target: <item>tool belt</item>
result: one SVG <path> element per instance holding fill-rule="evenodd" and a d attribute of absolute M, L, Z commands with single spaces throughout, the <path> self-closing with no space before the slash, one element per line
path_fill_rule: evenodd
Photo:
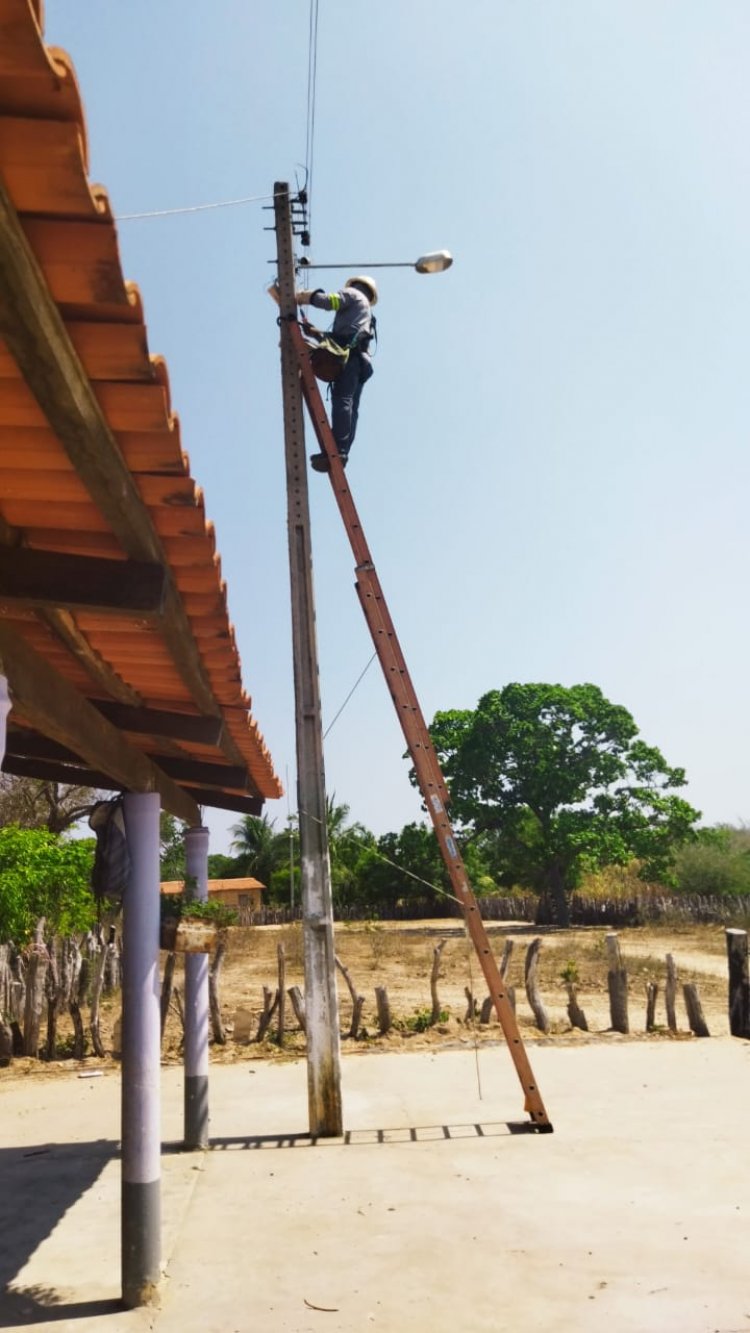
<path fill-rule="evenodd" d="M 329 335 L 315 328 L 305 320 L 301 320 L 301 326 L 304 334 L 311 344 L 310 361 L 315 376 L 322 381 L 330 383 L 337 379 L 348 362 L 351 348 L 344 348 Z"/>

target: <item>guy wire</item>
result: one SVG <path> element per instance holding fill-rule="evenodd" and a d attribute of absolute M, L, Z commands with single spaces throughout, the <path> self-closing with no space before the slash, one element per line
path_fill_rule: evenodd
<path fill-rule="evenodd" d="M 310 0 L 308 44 L 307 118 L 306 137 L 306 153 L 305 162 L 308 200 L 307 217 L 308 232 L 311 231 L 312 217 L 312 202 L 314 149 L 316 93 L 318 26 L 318 0 Z"/>
<path fill-rule="evenodd" d="M 323 741 L 325 739 L 343 711 L 377 655 L 375 651 L 370 658 L 347 695 L 344 701 L 336 713 L 323 734 Z"/>
<path fill-rule="evenodd" d="M 264 194 L 203 204 L 127 214 L 115 214 L 113 221 L 118 222 L 193 213 L 273 200 L 274 195 Z"/>

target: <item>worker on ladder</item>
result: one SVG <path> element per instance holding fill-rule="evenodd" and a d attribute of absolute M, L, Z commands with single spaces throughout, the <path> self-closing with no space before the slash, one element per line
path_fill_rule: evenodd
<path fill-rule="evenodd" d="M 332 384 L 332 431 L 340 456 L 345 466 L 355 437 L 360 399 L 364 385 L 374 372 L 368 347 L 375 336 L 375 322 L 372 310 L 378 299 L 377 287 L 373 278 L 367 275 L 356 275 L 349 278 L 341 291 L 326 294 L 322 289 L 296 291 L 295 296 L 298 305 L 309 305 L 335 313 L 331 334 L 332 339 L 348 352 L 348 357 L 342 369 Z M 323 452 L 311 457 L 311 465 L 317 471 L 328 472 L 328 460 Z"/>

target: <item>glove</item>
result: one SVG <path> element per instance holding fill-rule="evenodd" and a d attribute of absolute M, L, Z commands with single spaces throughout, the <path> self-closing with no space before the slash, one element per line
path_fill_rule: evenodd
<path fill-rule="evenodd" d="M 298 305 L 305 305 L 310 304 L 314 293 L 311 291 L 303 289 L 295 292 L 295 300 Z"/>

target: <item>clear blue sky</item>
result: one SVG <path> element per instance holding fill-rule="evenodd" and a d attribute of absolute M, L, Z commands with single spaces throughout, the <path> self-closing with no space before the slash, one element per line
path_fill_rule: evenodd
<path fill-rule="evenodd" d="M 688 771 L 687 795 L 709 822 L 750 818 L 747 782 L 748 548 L 750 85 L 747 78 L 750 8 L 744 0 L 468 0 L 381 0 L 376 6 L 321 0 L 312 211 L 314 260 L 410 260 L 428 248 L 450 248 L 454 269 L 434 278 L 399 269 L 381 274 L 380 343 L 348 474 L 426 717 L 439 709 L 474 706 L 482 693 L 511 681 L 593 682 L 632 712 L 646 740 Z M 294 801 L 294 729 L 281 405 L 274 309 L 265 293 L 274 247 L 269 215 L 257 205 L 120 225 L 124 272 L 142 287 L 152 351 L 166 355 L 186 447 L 214 522 L 253 710 Z M 47 39 L 71 51 L 88 113 L 93 177 L 107 185 L 118 214 L 263 194 L 301 170 L 306 142 L 308 0 L 158 1 L 47 0 Z M 377 834 L 419 817 L 389 696 L 374 664 L 326 742 L 327 788 Z M 310 474 L 323 717 L 332 718 L 372 652 L 353 586 L 352 558 L 325 478 Z M 212 816 L 213 850 L 225 850 L 232 816 Z M 280 828 L 287 814 L 284 800 L 266 805 Z"/>

